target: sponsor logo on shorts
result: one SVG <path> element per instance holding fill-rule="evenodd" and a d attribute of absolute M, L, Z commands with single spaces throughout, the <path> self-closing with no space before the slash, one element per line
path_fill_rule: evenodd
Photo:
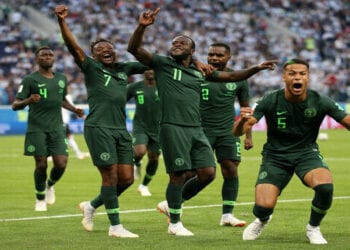
<path fill-rule="evenodd" d="M 110 154 L 108 152 L 104 152 L 100 154 L 100 159 L 104 161 L 106 161 L 110 159 Z"/>
<path fill-rule="evenodd" d="M 180 158 L 177 158 L 175 161 L 175 165 L 177 166 L 181 166 L 184 165 L 184 159 Z"/>
<path fill-rule="evenodd" d="M 36 149 L 34 145 L 30 145 L 27 147 L 27 151 L 30 152 L 34 152 Z"/>
<path fill-rule="evenodd" d="M 268 172 L 264 171 L 260 173 L 259 178 L 260 179 L 265 179 L 267 177 L 267 173 Z"/>

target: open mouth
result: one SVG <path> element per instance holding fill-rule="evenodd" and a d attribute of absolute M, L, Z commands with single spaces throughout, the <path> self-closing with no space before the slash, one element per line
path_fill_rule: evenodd
<path fill-rule="evenodd" d="M 103 53 L 103 58 L 106 59 L 111 59 L 112 58 L 112 54 L 110 53 L 105 53 L 104 55 Z"/>
<path fill-rule="evenodd" d="M 302 88 L 302 84 L 300 83 L 295 83 L 294 85 L 293 83 L 293 88 L 296 89 L 301 89 Z"/>

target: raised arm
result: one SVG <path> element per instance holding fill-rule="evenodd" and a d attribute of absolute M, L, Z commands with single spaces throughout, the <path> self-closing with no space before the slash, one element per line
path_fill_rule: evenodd
<path fill-rule="evenodd" d="M 257 120 L 252 116 L 253 112 L 253 110 L 249 107 L 241 107 L 240 112 L 240 116 L 239 120 L 235 122 L 233 128 L 232 127 L 232 132 L 234 135 L 235 136 L 240 136 L 247 133 L 247 132 L 252 130 L 252 126 L 257 123 Z"/>
<path fill-rule="evenodd" d="M 142 43 L 143 37 L 146 27 L 154 23 L 156 17 L 160 10 L 160 8 L 158 8 L 154 11 L 148 11 L 141 14 L 140 16 L 138 25 L 129 40 L 128 47 L 127 51 L 134 55 L 137 60 L 146 65 L 150 65 L 152 58 L 152 53 L 151 53 L 144 48 L 142 47 Z"/>
<path fill-rule="evenodd" d="M 267 70 L 265 69 L 274 70 L 276 66 L 275 63 L 279 62 L 277 61 L 279 60 L 269 60 L 257 65 L 253 66 L 249 68 L 230 72 L 222 71 L 216 71 L 218 72 L 215 78 L 220 81 L 240 81 L 248 79 L 248 78 L 262 70 Z"/>
<path fill-rule="evenodd" d="M 65 20 L 68 14 L 68 7 L 67 7 L 63 5 L 59 5 L 55 8 L 55 12 L 61 32 L 62 36 L 67 47 L 69 51 L 73 56 L 76 62 L 79 63 L 83 62 L 85 60 L 86 56 L 82 48 L 79 46 L 70 30 Z"/>

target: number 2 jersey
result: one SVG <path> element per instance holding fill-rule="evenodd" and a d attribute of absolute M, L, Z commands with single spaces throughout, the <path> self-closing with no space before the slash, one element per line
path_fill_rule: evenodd
<path fill-rule="evenodd" d="M 234 122 L 235 116 L 235 109 L 234 104 L 237 96 L 239 101 L 244 102 L 249 102 L 249 95 L 248 84 L 247 80 L 236 82 L 215 82 L 206 80 L 205 82 L 201 84 L 201 98 L 200 107 L 202 123 L 203 128 L 207 136 L 217 136 L 232 135 L 232 127 Z"/>

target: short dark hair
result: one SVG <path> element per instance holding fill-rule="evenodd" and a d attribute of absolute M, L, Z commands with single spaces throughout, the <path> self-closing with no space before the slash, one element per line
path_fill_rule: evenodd
<path fill-rule="evenodd" d="M 308 70 L 309 68 L 309 63 L 305 60 L 298 58 L 292 58 L 294 59 L 290 59 L 286 61 L 283 65 L 283 69 L 285 69 L 288 65 L 297 64 L 302 64 L 306 66 Z"/>
<path fill-rule="evenodd" d="M 213 43 L 209 46 L 212 47 L 223 47 L 230 53 L 231 53 L 230 50 L 230 46 L 228 44 L 221 42 L 216 42 L 214 43 Z"/>
<path fill-rule="evenodd" d="M 35 52 L 35 56 L 37 56 L 40 51 L 43 50 L 50 50 L 52 49 L 48 46 L 42 46 L 38 48 L 37 49 Z"/>
<path fill-rule="evenodd" d="M 101 42 L 105 42 L 109 43 L 114 46 L 112 42 L 109 40 L 103 38 L 99 38 L 101 39 L 98 39 L 94 41 L 92 41 L 90 45 L 90 49 L 91 53 L 93 53 L 93 49 L 95 46 L 97 44 Z"/>
<path fill-rule="evenodd" d="M 190 40 L 192 44 L 192 48 L 195 49 L 196 46 L 194 40 L 190 37 L 186 35 L 179 35 L 180 37 L 184 37 Z"/>

